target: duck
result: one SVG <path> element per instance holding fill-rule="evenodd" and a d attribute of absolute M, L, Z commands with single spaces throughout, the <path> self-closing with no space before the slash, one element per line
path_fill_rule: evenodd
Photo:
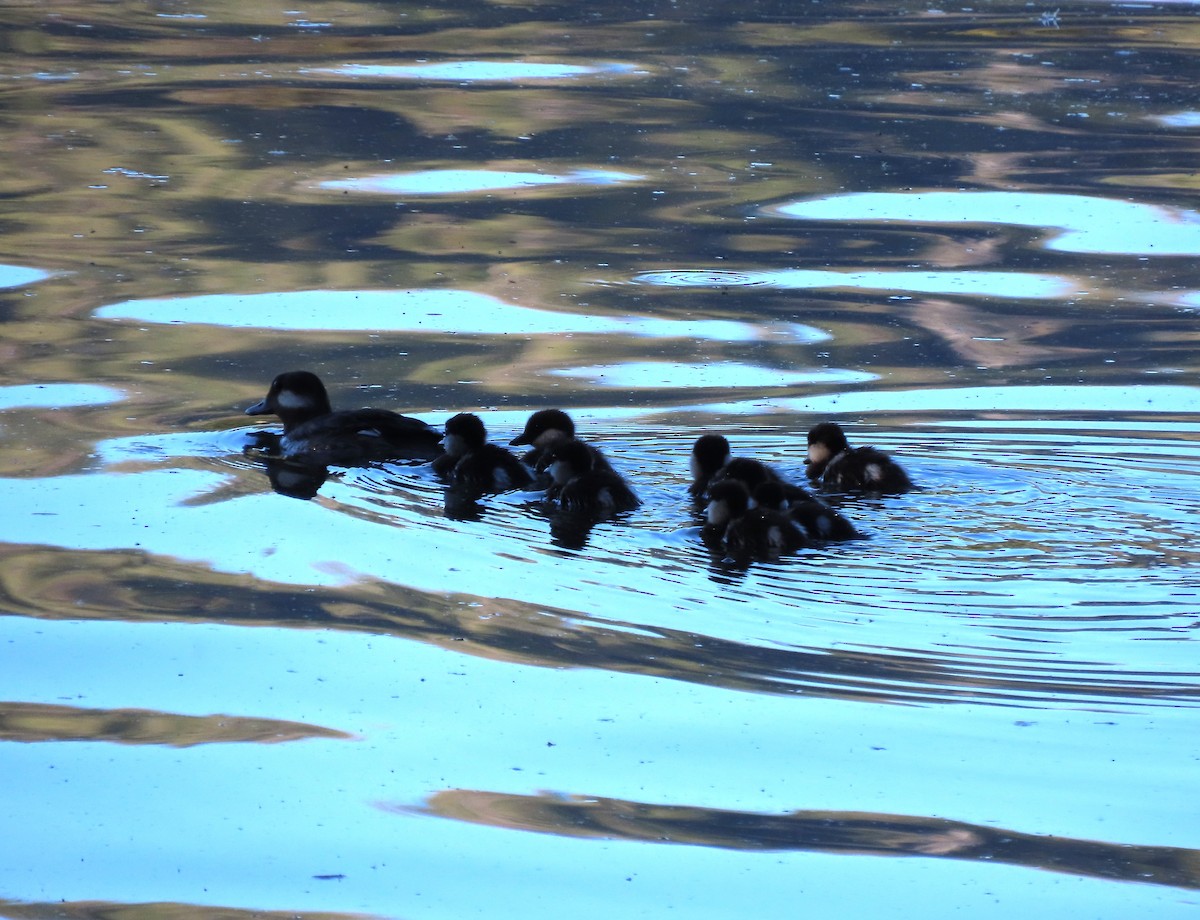
<path fill-rule="evenodd" d="M 510 441 L 510 446 L 530 445 L 530 449 L 522 457 L 523 462 L 541 473 L 549 467 L 551 450 L 555 445 L 575 438 L 576 432 L 574 422 L 565 411 L 558 409 L 544 409 L 536 411 L 530 415 L 522 432 Z M 589 442 L 580 442 L 586 444 L 593 457 L 593 468 L 600 470 L 612 471 L 611 464 L 599 449 Z"/>
<path fill-rule="evenodd" d="M 750 495 L 753 506 L 779 511 L 789 516 L 805 533 L 810 540 L 821 542 L 862 539 L 862 533 L 840 512 L 814 497 L 803 500 L 789 501 L 784 491 L 777 482 L 765 481 L 756 486 Z"/>
<path fill-rule="evenodd" d="M 850 447 L 843 429 L 835 422 L 822 422 L 809 430 L 807 442 L 806 472 L 809 478 L 828 491 L 853 492 L 872 494 L 899 494 L 914 489 L 913 483 L 904 469 L 887 454 L 873 447 Z"/>
<path fill-rule="evenodd" d="M 713 485 L 706 511 L 706 522 L 701 534 L 711 545 L 719 542 L 732 557 L 762 560 L 775 559 L 811 544 L 810 540 L 799 524 L 788 515 L 776 509 L 752 504 L 751 495 L 744 483 L 736 479 L 728 479 Z"/>
<path fill-rule="evenodd" d="M 713 478 L 731 459 L 731 450 L 728 440 L 722 435 L 709 433 L 699 436 L 693 444 L 690 459 L 690 470 L 693 480 L 688 489 L 689 494 L 699 499 L 707 494 L 708 487 Z"/>
<path fill-rule="evenodd" d="M 377 460 L 430 461 L 442 454 L 438 432 L 423 421 L 383 409 L 333 410 L 325 385 L 316 374 L 304 370 L 281 373 L 275 377 L 265 398 L 245 409 L 246 416 L 275 415 L 283 422 L 283 435 L 258 431 L 254 444 L 274 456 L 317 465 L 354 466 Z"/>
<path fill-rule="evenodd" d="M 445 453 L 433 462 L 434 470 L 449 479 L 455 484 L 476 492 L 501 492 L 529 487 L 534 481 L 532 472 L 511 452 L 502 446 L 488 442 L 486 428 L 480 416 L 470 413 L 458 413 L 445 422 L 443 444 Z"/>
<path fill-rule="evenodd" d="M 640 506 L 640 500 L 617 471 L 597 467 L 591 445 L 573 438 L 556 443 L 551 449 L 548 457 L 550 474 L 556 487 L 559 504 L 564 510 L 598 516 L 634 510 Z"/>
<path fill-rule="evenodd" d="M 748 492 L 752 492 L 760 483 L 771 482 L 777 484 L 789 501 L 812 501 L 812 497 L 804 488 L 789 482 L 771 466 L 756 459 L 744 457 L 732 457 L 728 440 L 722 435 L 707 434 L 699 436 L 693 446 L 690 461 L 690 466 L 693 480 L 688 490 L 693 497 L 702 499 L 716 483 L 731 479 L 739 480 L 745 484 Z"/>

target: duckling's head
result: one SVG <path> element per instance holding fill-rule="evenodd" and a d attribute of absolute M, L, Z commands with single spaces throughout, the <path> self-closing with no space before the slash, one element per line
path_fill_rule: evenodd
<path fill-rule="evenodd" d="M 560 487 L 576 477 L 592 471 L 594 466 L 594 459 L 591 451 L 585 443 L 571 438 L 556 444 L 551 450 L 549 470 L 554 481 Z"/>
<path fill-rule="evenodd" d="M 477 415 L 470 413 L 460 413 L 447 420 L 443 440 L 443 446 L 447 454 L 453 457 L 461 457 L 485 444 L 487 435 L 483 421 Z"/>
<path fill-rule="evenodd" d="M 729 479 L 716 484 L 709 492 L 709 500 L 706 510 L 706 519 L 709 525 L 720 527 L 726 525 L 731 521 L 744 515 L 749 507 L 750 496 L 744 484 L 740 480 Z"/>
<path fill-rule="evenodd" d="M 523 432 L 510 442 L 510 446 L 529 445 L 540 448 L 548 447 L 559 442 L 574 438 L 575 432 L 574 423 L 564 411 L 557 409 L 544 409 L 533 413 L 527 421 Z"/>
<path fill-rule="evenodd" d="M 807 461 L 809 465 L 822 466 L 840 453 L 848 448 L 848 444 L 845 434 L 838 424 L 831 422 L 822 422 L 815 426 L 809 431 L 807 439 Z"/>
<path fill-rule="evenodd" d="M 729 444 L 725 436 L 713 434 L 706 434 L 698 437 L 693 446 L 690 461 L 691 472 L 694 479 L 701 479 L 710 477 L 729 462 L 731 453 Z"/>
<path fill-rule="evenodd" d="M 783 486 L 779 481 L 770 480 L 762 482 L 755 486 L 751 495 L 752 503 L 756 507 L 778 511 L 785 510 L 788 504 Z"/>
<path fill-rule="evenodd" d="M 293 371 L 279 374 L 273 380 L 266 397 L 245 410 L 246 415 L 274 414 L 284 422 L 285 431 L 309 419 L 328 414 L 332 411 L 330 401 L 325 387 L 317 375 L 308 371 Z"/>

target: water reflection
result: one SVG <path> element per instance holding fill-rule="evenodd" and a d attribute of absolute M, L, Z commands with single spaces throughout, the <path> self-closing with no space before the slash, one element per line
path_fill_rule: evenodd
<path fill-rule="evenodd" d="M 599 75 L 634 75 L 647 73 L 634 65 L 621 63 L 573 64 L 521 61 L 495 61 L 469 60 L 414 63 L 406 65 L 384 64 L 350 64 L 329 68 L 308 68 L 305 73 L 376 79 L 465 82 L 511 82 L 560 80 Z"/>
<path fill-rule="evenodd" d="M 515 335 L 588 334 L 664 338 L 696 338 L 705 340 L 739 342 L 782 336 L 798 342 L 817 342 L 829 337 L 822 331 L 796 323 L 754 323 L 717 320 L 677 320 L 643 316 L 607 316 L 597 313 L 563 313 L 511 304 L 489 295 L 467 290 L 424 289 L 412 290 L 307 291 L 206 295 L 191 297 L 132 300 L 99 307 L 94 314 L 99 318 L 170 324 L 210 324 L 242 328 L 265 328 L 283 330 L 344 331 L 358 330 L 504 336 Z"/>
<path fill-rule="evenodd" d="M 113 388 L 94 384 L 72 383 L 56 383 L 52 384 L 36 384 L 0 387 L 0 410 L 100 405 L 118 402 L 125 398 L 122 392 Z"/>
<path fill-rule="evenodd" d="M 938 294 L 983 295 L 994 297 L 1040 299 L 1062 298 L 1080 294 L 1079 285 L 1065 276 L 1016 272 L 988 272 L 984 271 L 940 272 L 892 271 L 852 272 L 796 269 L 765 271 L 690 270 L 645 272 L 634 277 L 635 282 L 668 286 L 699 287 L 727 287 L 760 286 L 784 289 L 844 288 Z"/>
<path fill-rule="evenodd" d="M 838 811 L 797 811 L 785 814 L 768 814 L 612 799 L 598 796 L 518 795 L 472 790 L 450 790 L 432 795 L 424 807 L 380 806 L 403 814 L 416 813 L 513 829 L 578 837 L 769 851 L 792 850 L 837 852 L 881 856 L 916 856 L 975 860 L 1018 865 L 1064 873 L 1200 889 L 1200 851 L 1184 848 L 1128 845 L 1031 834 L 940 818 Z"/>
<path fill-rule="evenodd" d="M 178 747 L 215 743 L 277 743 L 316 738 L 349 740 L 352 736 L 344 732 L 323 727 L 279 720 L 225 715 L 194 716 L 139 709 L 117 709 L 99 710 L 63 705 L 10 702 L 0 702 L 0 741 L 32 742 L 51 741 L 102 741 L 126 744 L 163 745 Z"/>
<path fill-rule="evenodd" d="M 1193 255 L 1200 250 L 1200 213 L 1180 208 L 1081 195 L 1036 192 L 959 191 L 930 191 L 922 192 L 866 192 L 834 195 L 775 206 L 770 211 L 786 217 L 807 220 L 857 221 L 926 224 L 934 223 L 1003 224 L 1064 231 L 1051 236 L 1044 244 L 1047 249 L 1067 252 L 1160 255 Z"/>
<path fill-rule="evenodd" d="M 387 174 L 322 181 L 317 187 L 321 189 L 387 195 L 449 195 L 566 185 L 573 186 L 604 186 L 641 181 L 645 176 L 613 171 L 581 169 L 562 174 L 487 170 L 434 170 L 409 173 Z"/>
<path fill-rule="evenodd" d="M 861 383 L 877 379 L 875 375 L 863 372 L 832 369 L 777 369 L 761 366 L 719 361 L 705 364 L 682 364 L 654 361 L 580 367 L 566 367 L 551 369 L 549 375 L 583 378 L 601 386 L 632 389 L 657 388 L 680 390 L 695 388 L 731 389 L 746 388 L 787 387 L 810 383 L 818 384 Z"/>
<path fill-rule="evenodd" d="M 39 282 L 52 277 L 51 272 L 20 266 L 0 264 L 0 288 L 8 288 L 19 287 Z"/>

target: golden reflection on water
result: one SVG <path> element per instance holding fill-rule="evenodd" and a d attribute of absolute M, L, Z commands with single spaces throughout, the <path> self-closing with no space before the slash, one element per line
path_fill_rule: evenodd
<path fill-rule="evenodd" d="M 344 732 L 318 726 L 280 720 L 222 715 L 192 716 L 135 709 L 94 710 L 70 706 L 0 701 L 0 741 L 32 742 L 53 741 L 106 741 L 127 744 L 165 745 L 179 747 L 213 743 L 278 743 L 315 738 L 349 740 L 352 736 Z"/>
<path fill-rule="evenodd" d="M 583 795 L 519 795 L 472 790 L 449 790 L 433 794 L 422 808 L 380 805 L 403 814 L 417 813 L 511 829 L 578 837 L 769 851 L 796 850 L 883 856 L 919 856 L 996 862 L 1079 875 L 1191 888 L 1200 888 L 1200 850 L 1132 845 L 1040 835 L 931 817 L 835 811 L 801 811 L 776 815 L 687 806 L 664 805 Z"/>

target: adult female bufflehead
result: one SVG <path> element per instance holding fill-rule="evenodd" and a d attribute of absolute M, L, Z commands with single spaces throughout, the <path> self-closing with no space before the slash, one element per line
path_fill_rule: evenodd
<path fill-rule="evenodd" d="M 823 422 L 813 427 L 808 435 L 806 472 L 809 477 L 828 491 L 861 492 L 880 494 L 896 494 L 906 492 L 914 487 L 906 471 L 885 453 L 872 447 L 851 448 L 841 427 L 834 422 Z"/>
<path fill-rule="evenodd" d="M 706 512 L 706 524 L 701 533 L 710 545 L 719 541 L 731 556 L 746 559 L 769 560 L 809 545 L 810 541 L 801 526 L 788 515 L 776 509 L 751 505 L 751 497 L 744 483 L 736 479 L 729 479 L 713 484 Z"/>
<path fill-rule="evenodd" d="M 274 414 L 283 421 L 283 435 L 261 432 L 256 437 L 257 445 L 275 455 L 317 465 L 355 465 L 375 460 L 411 460 L 428 461 L 442 454 L 438 432 L 422 421 L 384 409 L 333 410 L 325 386 L 316 375 L 307 371 L 294 371 L 276 375 L 265 398 L 245 410 L 246 415 Z"/>
<path fill-rule="evenodd" d="M 445 454 L 432 463 L 435 471 L 445 476 L 457 485 L 477 492 L 498 492 L 526 488 L 533 483 L 533 474 L 516 456 L 502 446 L 487 442 L 486 428 L 479 416 L 469 413 L 459 413 L 446 422 L 443 443 Z"/>
<path fill-rule="evenodd" d="M 603 515 L 632 510 L 640 506 L 640 501 L 621 476 L 612 469 L 603 469 L 596 466 L 593 453 L 589 445 L 579 440 L 572 439 L 561 441 L 550 448 L 549 469 L 558 493 L 559 502 L 564 510 L 595 515 Z"/>

